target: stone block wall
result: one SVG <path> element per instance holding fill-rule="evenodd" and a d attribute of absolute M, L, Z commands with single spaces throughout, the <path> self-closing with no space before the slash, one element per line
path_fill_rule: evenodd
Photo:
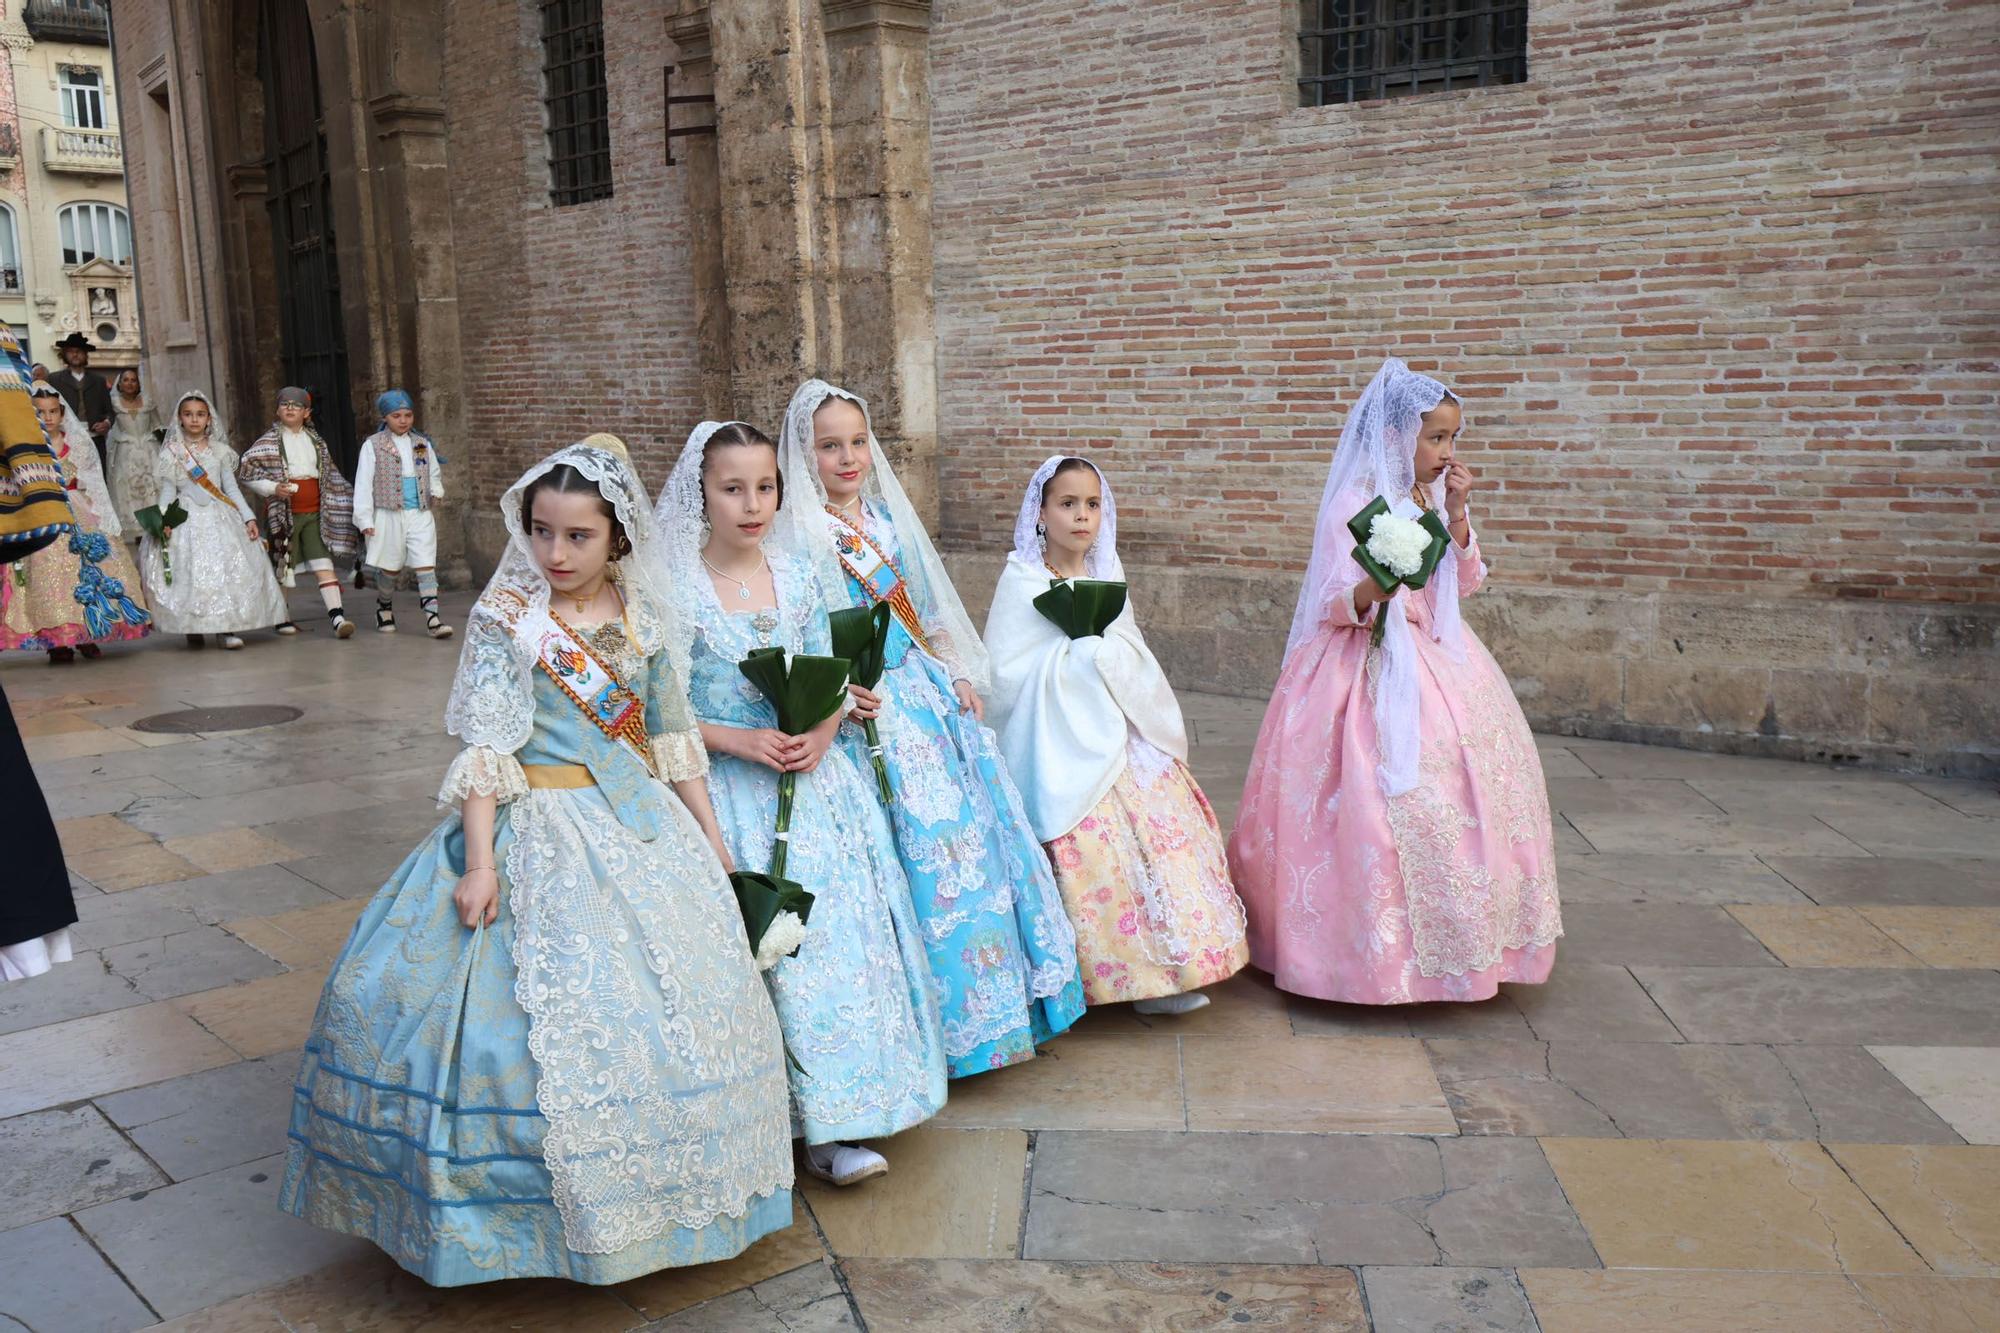
<path fill-rule="evenodd" d="M 1990 415 L 2000 384 L 2000 260 L 1991 213 L 2000 39 L 1982 6 L 1828 0 L 1656 9 L 1602 0 L 1538 0 L 1531 6 L 1529 83 L 1353 106 L 1302 108 L 1292 84 L 1297 7 L 1286 0 L 965 0 L 936 8 L 930 45 L 942 517 L 946 540 L 990 566 L 1030 469 L 1050 451 L 1090 452 L 1119 486 L 1120 540 L 1157 648 L 1181 684 L 1256 694 L 1270 685 L 1343 411 L 1387 352 L 1441 375 L 1467 400 L 1463 455 L 1480 477 L 1474 515 L 1494 577 L 1468 607 L 1538 723 L 1588 733 L 1974 771 L 2000 765 L 1994 637 L 2000 622 L 2000 467 Z"/>

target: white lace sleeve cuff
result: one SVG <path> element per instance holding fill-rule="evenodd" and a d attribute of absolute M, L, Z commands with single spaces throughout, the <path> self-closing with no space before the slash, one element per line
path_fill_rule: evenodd
<path fill-rule="evenodd" d="M 525 774 L 519 761 L 511 755 L 481 746 L 468 746 L 453 762 L 448 770 L 438 797 L 439 805 L 456 805 L 473 796 L 492 796 L 502 805 L 526 796 L 528 789 Z"/>
<path fill-rule="evenodd" d="M 651 739 L 652 755 L 661 778 L 669 783 L 705 777 L 709 769 L 707 755 L 698 728 L 663 733 Z"/>

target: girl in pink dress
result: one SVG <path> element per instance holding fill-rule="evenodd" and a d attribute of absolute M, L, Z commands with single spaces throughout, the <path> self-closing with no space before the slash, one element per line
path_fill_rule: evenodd
<path fill-rule="evenodd" d="M 1489 999 L 1501 983 L 1546 981 L 1561 933 L 1551 821 L 1541 766 L 1526 721 L 1501 670 L 1459 614 L 1458 595 L 1477 590 L 1485 575 L 1466 505 L 1473 475 L 1454 455 L 1462 407 L 1445 385 L 1391 358 L 1379 370 L 1344 425 L 1318 518 L 1313 549 L 1276 689 L 1260 732 L 1228 855 L 1246 907 L 1252 962 L 1289 992 L 1337 1001 L 1373 1004 Z M 1354 560 L 1348 520 L 1379 496 L 1404 518 L 1441 509 L 1453 539 L 1425 588 L 1384 593 Z M 1371 644 L 1377 619 L 1383 620 L 1381 643 Z"/>

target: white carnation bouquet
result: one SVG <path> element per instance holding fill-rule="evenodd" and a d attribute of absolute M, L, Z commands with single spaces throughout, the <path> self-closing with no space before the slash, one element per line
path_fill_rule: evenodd
<path fill-rule="evenodd" d="M 1406 502 L 1400 507 L 1412 512 L 1399 514 L 1379 495 L 1347 522 L 1349 530 L 1359 544 L 1352 551 L 1353 558 L 1387 595 L 1402 586 L 1423 588 L 1449 544 L 1449 532 L 1435 512 Z M 1370 643 L 1379 645 L 1385 628 L 1386 616 L 1377 613 Z"/>

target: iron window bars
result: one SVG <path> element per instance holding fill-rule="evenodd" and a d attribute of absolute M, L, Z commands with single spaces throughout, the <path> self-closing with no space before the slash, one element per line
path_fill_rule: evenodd
<path fill-rule="evenodd" d="M 1301 0 L 1301 105 L 1331 105 L 1463 88 L 1525 82 L 1527 74 L 1527 0 Z"/>
<path fill-rule="evenodd" d="M 558 205 L 576 204 L 611 197 L 612 187 L 605 45 L 601 0 L 542 0 L 541 9 L 551 201 Z"/>

